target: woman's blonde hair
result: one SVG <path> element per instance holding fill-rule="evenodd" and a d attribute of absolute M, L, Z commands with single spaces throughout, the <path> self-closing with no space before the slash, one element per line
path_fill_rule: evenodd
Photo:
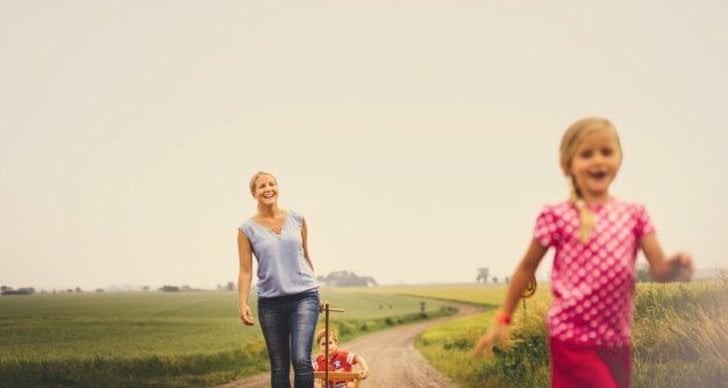
<path fill-rule="evenodd" d="M 617 145 L 620 164 L 622 157 L 622 150 L 618 134 L 613 124 L 608 119 L 593 117 L 588 117 L 577 121 L 570 126 L 563 135 L 560 147 L 560 164 L 563 174 L 570 177 L 572 189 L 570 195 L 570 199 L 579 210 L 580 220 L 579 238 L 584 244 L 589 240 L 594 224 L 594 219 L 593 215 L 584 202 L 582 193 L 576 182 L 575 178 L 570 174 L 571 164 L 579 144 L 584 137 L 594 132 L 605 131 L 610 133 L 614 138 Z"/>
<path fill-rule="evenodd" d="M 326 336 L 326 329 L 321 329 L 316 333 L 315 338 L 315 343 L 318 344 L 320 343 L 320 340 Z M 338 343 L 339 339 L 337 333 L 334 329 L 329 329 L 329 339 L 333 339 L 334 342 Z"/>
<path fill-rule="evenodd" d="M 255 187 L 257 179 L 262 175 L 267 175 L 272 177 L 276 183 L 277 185 L 277 181 L 274 175 L 268 172 L 262 171 L 257 171 L 252 177 L 249 184 L 251 195 L 255 196 Z"/>

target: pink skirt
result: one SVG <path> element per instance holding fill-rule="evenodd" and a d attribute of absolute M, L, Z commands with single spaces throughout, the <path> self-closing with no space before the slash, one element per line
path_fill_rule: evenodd
<path fill-rule="evenodd" d="M 550 337 L 552 379 L 551 386 L 555 388 L 577 387 L 610 388 L 630 388 L 631 374 L 631 347 L 612 348 L 604 347 L 587 347 L 569 344 Z"/>

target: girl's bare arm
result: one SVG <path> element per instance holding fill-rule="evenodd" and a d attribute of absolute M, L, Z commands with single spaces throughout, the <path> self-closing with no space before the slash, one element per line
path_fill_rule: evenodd
<path fill-rule="evenodd" d="M 655 281 L 662 282 L 668 282 L 682 277 L 682 280 L 690 280 L 694 270 L 692 257 L 687 253 L 681 252 L 667 259 L 657 239 L 655 233 L 650 233 L 642 238 L 640 244 L 650 267 L 650 274 Z"/>

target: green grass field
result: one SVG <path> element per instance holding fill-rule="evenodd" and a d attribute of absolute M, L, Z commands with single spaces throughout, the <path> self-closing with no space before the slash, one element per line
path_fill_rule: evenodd
<path fill-rule="evenodd" d="M 237 319 L 237 294 L 232 292 L 210 292 L 164 293 L 150 293 L 32 295 L 34 296 L 0 296 L 0 385 L 9 387 L 46 385 L 65 386 L 171 386 L 207 385 L 224 382 L 266 370 L 267 357 L 259 327 L 243 327 Z M 331 324 L 340 330 L 343 340 L 405 322 L 452 313 L 439 302 L 427 301 L 427 317 L 420 315 L 420 298 L 354 290 L 324 289 L 321 300 L 347 311 L 331 315 Z M 256 315 L 255 301 L 250 301 Z"/>
<path fill-rule="evenodd" d="M 267 370 L 267 357 L 259 327 L 245 328 L 236 319 L 236 294 L 231 292 L 151 293 L 119 294 L 73 294 L 0 297 L 0 386 L 209 386 Z M 344 341 L 398 324 L 452 313 L 445 305 L 451 300 L 484 305 L 485 312 L 435 326 L 417 338 L 416 346 L 433 365 L 463 387 L 504 386 L 549 386 L 547 335 L 543 317 L 550 301 L 548 285 L 541 285 L 534 297 L 528 300 L 526 311 L 521 304 L 515 316 L 512 334 L 514 345 L 509 351 L 498 351 L 492 362 L 472 358 L 472 346 L 491 324 L 495 308 L 504 300 L 505 285 L 431 285 L 425 286 L 323 289 L 322 300 L 347 312 L 332 313 L 331 322 L 340 332 Z M 682 284 L 638 284 L 634 327 L 634 365 L 633 382 L 635 387 L 727 386 L 728 377 L 728 280 Z M 427 316 L 422 318 L 420 311 L 421 301 L 426 301 Z"/>
<path fill-rule="evenodd" d="M 447 284 L 445 285 L 402 286 L 377 287 L 376 291 L 384 293 L 404 295 L 408 295 L 446 301 L 448 300 L 486 306 L 496 307 L 505 299 L 506 285 L 498 284 L 479 285 L 475 284 Z"/>
<path fill-rule="evenodd" d="M 728 283 L 724 280 L 683 284 L 638 284 L 633 332 L 633 383 L 635 387 L 728 387 Z M 507 351 L 496 349 L 494 361 L 476 360 L 471 353 L 475 342 L 489 327 L 493 319 L 493 310 L 433 327 L 417 339 L 416 346 L 435 367 L 463 387 L 491 387 L 512 386 L 549 387 L 549 365 L 546 326 L 543 318 L 549 304 L 548 287 L 540 287 L 534 298 L 528 300 L 526 314 L 521 306 L 515 316 L 512 333 L 513 346 Z M 467 292 L 446 287 L 422 290 L 421 293 L 440 298 L 469 301 L 480 298 L 485 306 L 502 303 L 505 290 L 472 285 Z"/>

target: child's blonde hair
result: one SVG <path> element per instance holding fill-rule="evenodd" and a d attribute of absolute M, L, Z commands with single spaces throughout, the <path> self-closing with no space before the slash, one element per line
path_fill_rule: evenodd
<path fill-rule="evenodd" d="M 611 134 L 614 138 L 618 149 L 619 161 L 621 164 L 622 154 L 622 150 L 618 134 L 613 124 L 607 119 L 595 117 L 588 117 L 577 121 L 570 126 L 563 135 L 560 147 L 560 163 L 563 173 L 571 178 L 572 191 L 571 189 L 570 199 L 579 210 L 580 220 L 579 238 L 584 244 L 589 240 L 594 224 L 594 219 L 593 215 L 584 202 L 582 193 L 576 182 L 575 178 L 570 174 L 571 163 L 574 157 L 579 144 L 586 135 L 596 132 L 605 131 Z"/>
<path fill-rule="evenodd" d="M 318 344 L 320 343 L 320 340 L 326 336 L 326 329 L 321 329 L 316 333 L 315 338 L 315 343 Z M 329 329 L 329 339 L 333 339 L 334 342 L 338 343 L 339 339 L 337 333 L 334 329 Z"/>
<path fill-rule="evenodd" d="M 251 195 L 255 196 L 255 187 L 257 179 L 262 175 L 267 175 L 272 177 L 276 183 L 277 185 L 277 181 L 274 175 L 268 172 L 262 171 L 257 171 L 252 177 L 249 184 L 250 188 Z"/>

